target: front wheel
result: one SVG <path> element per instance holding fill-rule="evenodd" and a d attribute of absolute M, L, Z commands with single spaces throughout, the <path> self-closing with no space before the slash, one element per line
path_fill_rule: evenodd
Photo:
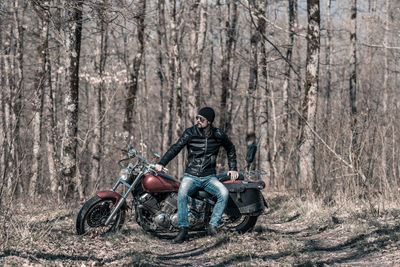
<path fill-rule="evenodd" d="M 79 235 L 85 234 L 94 235 L 101 235 L 119 230 L 123 224 L 125 220 L 125 210 L 121 209 L 117 212 L 111 221 L 106 227 L 104 224 L 113 209 L 115 205 L 116 200 L 112 198 L 107 198 L 103 199 L 96 195 L 86 202 L 82 207 L 78 214 L 76 221 L 76 230 Z"/>
<path fill-rule="evenodd" d="M 236 231 L 240 233 L 244 233 L 250 231 L 255 225 L 257 221 L 258 217 L 258 216 L 257 216 L 244 215 L 236 217 L 230 216 L 226 218 L 225 219 L 225 226 L 230 230 Z"/>

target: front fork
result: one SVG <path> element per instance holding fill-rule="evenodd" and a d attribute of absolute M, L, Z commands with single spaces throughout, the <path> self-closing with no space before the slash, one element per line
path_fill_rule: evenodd
<path fill-rule="evenodd" d="M 104 224 L 106 226 L 110 223 L 112 219 L 115 215 L 125 203 L 127 198 L 129 194 L 141 180 L 140 177 L 142 176 L 142 172 L 140 172 L 136 177 L 131 185 L 122 179 L 120 177 L 109 192 L 113 192 L 121 196 L 117 193 L 115 191 L 120 184 L 126 185 L 127 189 L 123 195 L 118 199 L 117 197 L 117 203 L 111 213 L 107 219 Z"/>

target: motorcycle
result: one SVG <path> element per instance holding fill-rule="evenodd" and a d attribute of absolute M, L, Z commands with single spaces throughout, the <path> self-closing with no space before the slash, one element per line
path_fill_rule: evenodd
<path fill-rule="evenodd" d="M 119 230 L 124 224 L 127 211 L 133 210 L 135 219 L 144 231 L 151 233 L 169 233 L 178 231 L 177 200 L 177 194 L 180 184 L 179 180 L 167 174 L 168 170 L 164 168 L 160 173 L 155 170 L 155 163 L 150 163 L 143 157 L 127 142 L 128 150 L 123 150 L 128 156 L 118 161 L 121 170 L 118 178 L 111 190 L 99 191 L 82 206 L 77 216 L 76 223 L 76 234 L 101 235 Z M 220 222 L 220 228 L 244 233 L 252 229 L 255 225 L 259 216 L 263 213 L 267 204 L 261 192 L 265 187 L 263 180 L 251 181 L 244 179 L 255 174 L 265 174 L 265 172 L 247 171 L 243 173 L 241 171 L 238 179 L 233 182 L 225 172 L 216 176 L 229 190 L 229 199 Z M 206 230 L 215 204 L 217 199 L 205 191 L 200 190 L 191 197 L 188 203 L 189 230 Z M 250 152 L 246 158 L 249 165 L 254 158 L 254 153 Z M 155 159 L 161 157 L 155 153 Z M 130 195 L 130 203 L 127 202 Z"/>

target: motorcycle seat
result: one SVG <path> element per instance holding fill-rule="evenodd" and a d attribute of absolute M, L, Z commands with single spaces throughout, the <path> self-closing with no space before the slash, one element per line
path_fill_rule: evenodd
<path fill-rule="evenodd" d="M 210 198 L 216 201 L 216 197 L 207 192 L 203 190 L 199 190 L 190 197 L 195 198 L 202 200 L 205 199 Z M 217 179 L 221 182 L 224 182 L 230 180 L 230 176 L 226 173 L 223 173 L 216 175 Z M 237 180 L 244 180 L 244 176 L 243 173 L 239 173 L 239 176 Z"/>
<path fill-rule="evenodd" d="M 216 174 L 217 179 L 221 182 L 223 182 L 229 180 L 230 180 L 230 176 L 226 173 L 222 173 L 217 175 Z M 237 180 L 244 180 L 244 176 L 243 173 L 239 172 L 239 176 Z"/>

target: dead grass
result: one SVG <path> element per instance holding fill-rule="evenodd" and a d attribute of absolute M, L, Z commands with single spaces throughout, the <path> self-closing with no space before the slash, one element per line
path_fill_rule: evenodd
<path fill-rule="evenodd" d="M 16 205 L 1 209 L 0 219 L 2 243 L 0 241 L 0 265 L 7 265 L 96 266 L 100 265 L 115 266 L 125 265 L 142 266 L 294 266 L 351 265 L 383 265 L 391 266 L 400 264 L 400 203 L 377 201 L 381 207 L 371 206 L 370 202 L 360 201 L 341 201 L 332 206 L 318 200 L 310 201 L 288 196 L 275 196 L 268 199 L 270 209 L 259 220 L 253 232 L 242 235 L 234 233 L 222 233 L 216 237 L 209 237 L 200 232 L 190 233 L 190 241 L 174 246 L 170 242 L 171 234 L 157 237 L 144 233 L 133 221 L 128 221 L 120 232 L 104 237 L 76 236 L 74 222 L 80 206 L 54 206 L 42 204 Z"/>

